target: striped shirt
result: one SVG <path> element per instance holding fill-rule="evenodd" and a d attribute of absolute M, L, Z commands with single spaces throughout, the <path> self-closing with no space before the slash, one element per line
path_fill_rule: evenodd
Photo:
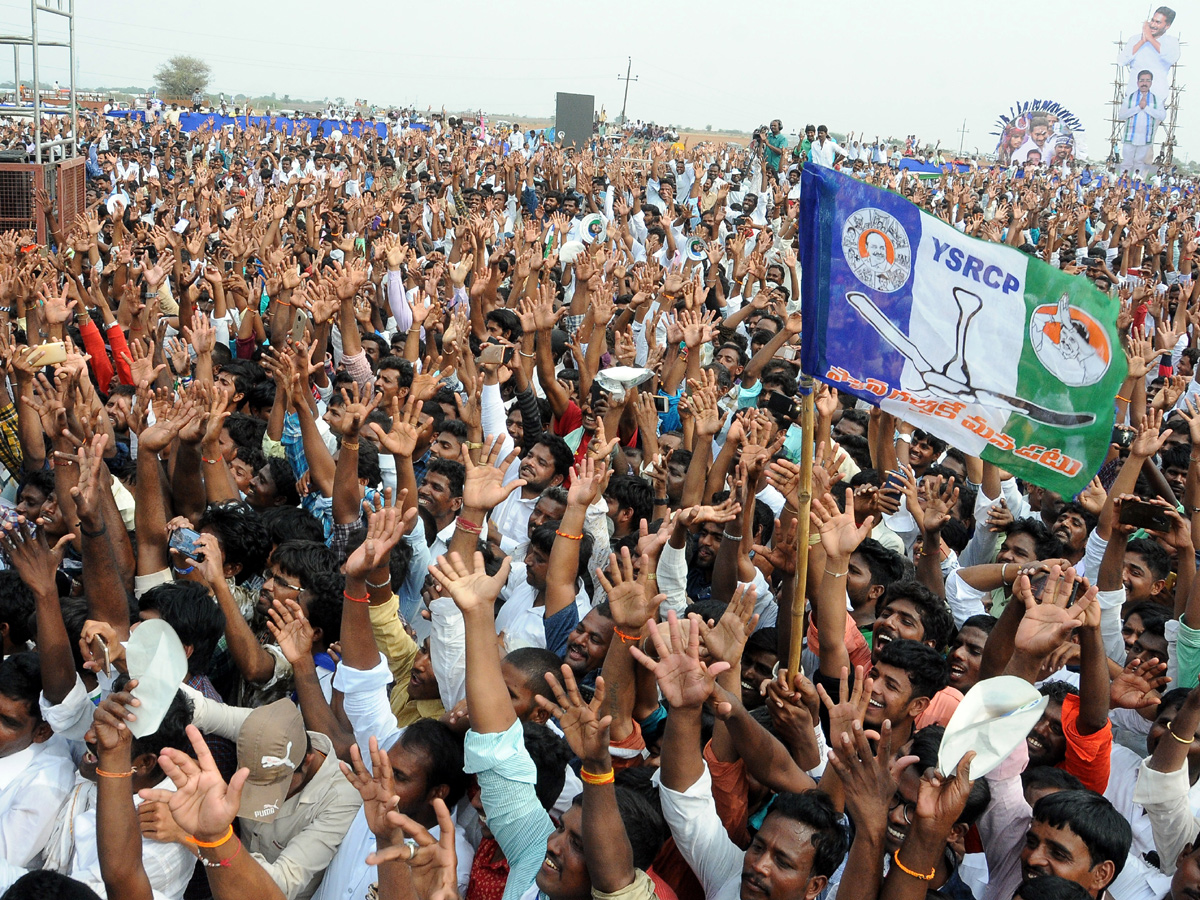
<path fill-rule="evenodd" d="M 1126 99 L 1125 114 L 1126 124 L 1124 142 L 1136 145 L 1145 145 L 1153 142 L 1154 133 L 1158 123 L 1164 117 L 1158 99 L 1152 92 L 1147 92 L 1145 109 L 1141 108 L 1142 93 L 1136 92 Z"/>

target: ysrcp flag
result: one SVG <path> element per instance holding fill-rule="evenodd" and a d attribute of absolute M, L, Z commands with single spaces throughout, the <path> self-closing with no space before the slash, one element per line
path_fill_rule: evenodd
<path fill-rule="evenodd" d="M 822 167 L 807 166 L 803 172 L 800 210 L 803 314 L 803 370 L 826 383 L 872 403 L 972 454 L 994 463 L 1031 482 L 1069 496 L 1083 489 L 1104 460 L 1110 441 L 1116 395 L 1127 373 L 1115 326 L 1116 305 L 1084 279 L 1065 274 L 1010 247 L 970 238 L 896 195 Z"/>

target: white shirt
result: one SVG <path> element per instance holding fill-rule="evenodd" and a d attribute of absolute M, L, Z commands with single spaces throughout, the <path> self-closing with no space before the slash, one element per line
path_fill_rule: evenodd
<path fill-rule="evenodd" d="M 370 770 L 369 739 L 375 735 L 379 748 L 386 751 L 402 736 L 403 730 L 398 727 L 388 699 L 388 689 L 392 676 L 386 659 L 380 653 L 379 662 L 373 669 L 362 670 L 339 664 L 334 681 L 335 687 L 344 692 L 344 708 L 363 756 L 364 763 Z M 360 809 L 328 867 L 321 885 L 314 895 L 314 900 L 359 900 L 378 879 L 376 867 L 366 866 L 365 859 L 375 848 L 375 838 L 366 823 L 364 811 Z M 474 853 L 461 827 L 456 824 L 457 869 L 460 895 L 465 895 Z M 440 831 L 435 827 L 429 831 L 436 838 Z"/>
<path fill-rule="evenodd" d="M 86 884 L 101 897 L 107 897 L 100 869 L 97 840 L 96 785 L 79 777 L 75 788 L 60 811 L 59 820 L 47 846 L 44 868 L 54 870 Z M 142 838 L 142 862 L 149 882 L 155 892 L 169 898 L 181 898 L 195 868 L 195 858 L 185 846 Z M 165 777 L 154 789 L 174 791 L 176 787 Z M 144 801 L 135 794 L 133 801 L 136 808 Z"/>
<path fill-rule="evenodd" d="M 77 768 L 69 754 L 65 740 L 57 735 L 42 744 L 32 744 L 26 749 L 0 760 L 0 856 L 15 866 L 27 866 L 43 849 L 53 831 L 63 804 L 76 783 Z"/>
<path fill-rule="evenodd" d="M 545 629 L 545 606 L 534 606 L 538 591 L 527 581 L 527 569 L 524 563 L 514 561 L 504 591 L 507 595 L 504 603 L 496 617 L 497 634 L 503 633 L 505 637 L 505 653 L 524 647 L 547 648 Z M 590 598 L 577 580 L 576 605 L 580 622 L 591 608 Z"/>
<path fill-rule="evenodd" d="M 744 852 L 730 839 L 718 814 L 712 792 L 711 777 L 706 763 L 703 773 L 685 792 L 676 792 L 659 783 L 662 811 L 681 854 L 701 883 L 707 900 L 739 900 Z M 658 783 L 659 776 L 657 772 L 653 779 Z"/>
<path fill-rule="evenodd" d="M 823 144 L 819 139 L 812 142 L 810 148 L 810 161 L 815 164 L 827 167 L 832 167 L 837 154 L 845 156 L 847 152 L 830 137 Z"/>

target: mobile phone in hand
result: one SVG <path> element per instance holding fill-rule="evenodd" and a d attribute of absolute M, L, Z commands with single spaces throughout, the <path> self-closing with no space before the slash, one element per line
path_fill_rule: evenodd
<path fill-rule="evenodd" d="M 1128 500 L 1122 502 L 1119 520 L 1121 524 L 1152 531 L 1163 532 L 1169 532 L 1172 528 L 1173 522 L 1166 509 L 1161 505 L 1142 501 Z"/>

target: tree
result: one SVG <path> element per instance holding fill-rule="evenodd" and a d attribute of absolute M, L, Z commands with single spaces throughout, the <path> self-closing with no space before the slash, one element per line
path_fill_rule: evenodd
<path fill-rule="evenodd" d="M 191 56 L 179 55 L 171 58 L 159 69 L 155 76 L 160 91 L 167 96 L 189 97 L 197 90 L 204 91 L 210 79 L 211 73 L 209 65 L 202 60 Z"/>

